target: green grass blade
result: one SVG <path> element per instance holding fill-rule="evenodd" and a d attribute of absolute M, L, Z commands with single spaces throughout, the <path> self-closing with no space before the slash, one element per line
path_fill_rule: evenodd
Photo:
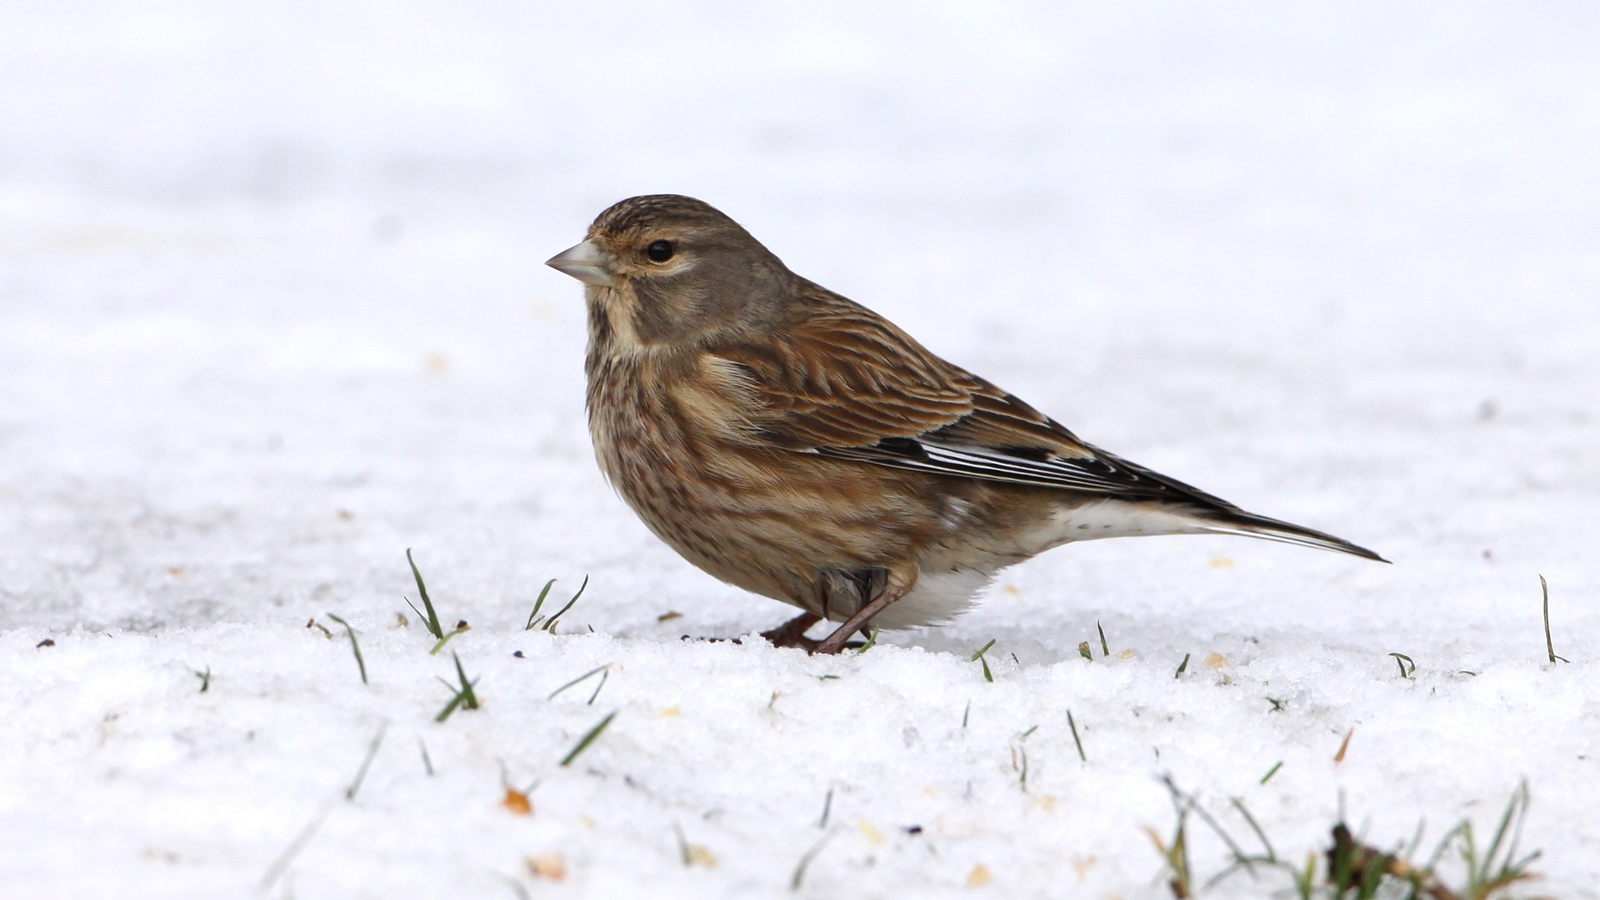
<path fill-rule="evenodd" d="M 548 696 L 546 700 L 552 700 L 561 693 L 591 677 L 608 669 L 610 664 L 606 664 L 594 668 L 588 671 L 559 687 Z"/>
<path fill-rule="evenodd" d="M 1558 661 L 1565 662 L 1571 662 L 1555 654 L 1553 648 L 1553 642 L 1549 618 L 1549 604 L 1548 585 L 1542 573 L 1539 577 L 1543 596 L 1543 616 L 1544 628 L 1547 641 L 1547 652 L 1549 660 L 1552 664 Z"/>
<path fill-rule="evenodd" d="M 347 632 L 355 659 L 357 661 L 361 679 L 364 684 L 369 684 L 367 672 L 364 661 L 354 629 L 348 622 L 338 615 L 329 612 L 327 614 L 329 618 L 344 627 Z"/>
<path fill-rule="evenodd" d="M 541 618 L 539 614 L 540 610 L 557 579 L 549 579 L 541 590 L 531 611 L 526 624 L 524 630 L 531 630 L 538 626 Z"/>
<path fill-rule="evenodd" d="M 559 765 L 563 767 L 568 766 L 592 744 L 603 732 L 620 711 L 614 711 L 605 717 L 587 733 L 581 739 L 561 761 Z"/>
<path fill-rule="evenodd" d="M 555 628 L 561 616 L 571 609 L 582 595 L 589 582 L 589 576 L 586 575 L 577 593 L 560 610 L 550 617 L 548 621 L 543 624 L 542 629 L 551 634 L 555 634 Z"/>
<path fill-rule="evenodd" d="M 369 745 L 368 751 L 352 782 L 345 791 L 345 797 L 347 801 L 353 801 L 358 792 L 383 741 L 387 731 L 388 723 L 384 722 L 379 725 L 378 730 Z"/>
<path fill-rule="evenodd" d="M 821 837 L 800 859 L 791 877 L 790 888 L 792 892 L 798 892 L 802 885 L 806 871 L 812 862 L 834 835 L 834 831 L 830 830 Z"/>
<path fill-rule="evenodd" d="M 1274 864 L 1278 862 L 1275 852 L 1263 830 L 1250 813 L 1241 798 L 1235 797 L 1231 799 L 1232 804 L 1245 820 L 1265 849 L 1267 862 Z"/>
<path fill-rule="evenodd" d="M 480 709 L 480 703 L 474 692 L 475 680 L 468 680 L 458 656 L 459 655 L 452 653 L 456 670 L 462 686 L 461 690 L 464 697 L 464 704 L 467 709 Z"/>
<path fill-rule="evenodd" d="M 421 611 L 417 611 L 415 606 L 407 602 L 424 622 L 426 628 L 436 639 L 443 640 L 444 634 L 441 624 L 428 593 L 423 579 L 413 559 L 411 549 L 407 547 L 406 556 L 426 612 L 425 616 Z"/>
<path fill-rule="evenodd" d="M 443 635 L 429 652 L 432 655 L 437 655 L 451 639 L 471 629 L 465 620 L 460 620 L 452 631 Z"/>

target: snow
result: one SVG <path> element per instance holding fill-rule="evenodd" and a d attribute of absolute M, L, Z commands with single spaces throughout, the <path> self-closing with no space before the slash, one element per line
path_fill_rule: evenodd
<path fill-rule="evenodd" d="M 1427 821 L 1425 848 L 1464 817 L 1488 832 L 1522 778 L 1533 796 L 1521 846 L 1544 851 L 1523 894 L 1600 898 L 1600 576 L 1593 565 L 1600 483 L 1600 57 L 1600 16 L 1591 7 L 1464 4 L 608 4 L 8 3 L 0 39 L 0 570 L 0 864 L 8 896 L 1170 897 L 1148 829 L 1171 836 L 1166 774 L 1252 850 L 1236 796 L 1295 865 L 1323 849 L 1342 809 L 1366 842 L 1389 849 Z M 939 352 L 1018 393 L 1095 443 L 1259 512 L 1329 531 L 1384 553 L 1393 565 L 1220 536 L 1153 538 L 1065 547 L 1004 573 L 978 608 L 944 629 L 885 634 L 870 652 L 823 659 L 764 645 L 679 641 L 760 631 L 791 612 L 699 574 L 651 536 L 598 476 L 583 421 L 581 288 L 541 265 L 617 198 L 662 190 L 695 194 L 735 217 L 800 273 L 882 311 Z M 471 622 L 438 656 L 413 613 L 409 546 L 446 623 Z M 541 585 L 563 604 L 587 574 L 590 586 L 552 634 L 523 628 Z M 438 722 L 455 653 L 483 703 Z M 1197 882 L 1227 866 L 1226 847 L 1190 818 Z M 1211 896 L 1281 895 L 1286 875 L 1232 875 Z M 371 684 L 364 684 L 333 613 L 357 628 Z M 1546 659 L 1538 575 L 1548 580 L 1556 664 Z M 570 767 L 558 763 L 611 711 L 617 716 Z M 531 816 L 503 805 L 507 785 L 530 792 Z M 353 799 L 345 796 L 379 731 L 383 738 Z M 795 867 L 824 838 L 794 892 Z"/>

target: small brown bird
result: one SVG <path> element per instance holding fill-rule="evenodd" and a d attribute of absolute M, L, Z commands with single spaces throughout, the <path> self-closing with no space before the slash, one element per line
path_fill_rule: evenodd
<path fill-rule="evenodd" d="M 1331 535 L 1254 514 L 1090 445 L 1013 395 L 936 356 L 885 318 L 795 274 L 732 219 L 699 200 L 673 194 L 625 199 L 599 214 L 584 240 L 547 263 L 584 283 L 588 311 L 587 410 L 600 469 L 649 528 L 687 560 L 721 580 L 806 611 L 766 636 L 775 643 L 832 653 L 869 624 L 893 629 L 940 623 L 965 610 L 998 570 L 1072 541 L 1135 535 L 1220 532 L 1282 541 L 1380 560 L 1377 554 Z M 819 643 L 804 636 L 820 618 L 844 623 Z"/>

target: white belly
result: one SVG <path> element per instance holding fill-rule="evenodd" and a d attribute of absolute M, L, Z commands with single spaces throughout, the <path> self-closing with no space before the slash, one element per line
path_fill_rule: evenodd
<path fill-rule="evenodd" d="M 976 542 L 952 551 L 944 558 L 923 560 L 918 580 L 912 591 L 878 615 L 874 623 L 889 630 L 944 623 L 974 606 L 978 595 L 1001 569 L 1049 549 L 1070 542 L 1129 536 L 1203 533 L 1209 530 L 1203 522 L 1158 504 L 1128 502 L 1106 499 L 1057 510 L 1048 521 L 1007 537 L 1007 553 L 989 551 Z"/>

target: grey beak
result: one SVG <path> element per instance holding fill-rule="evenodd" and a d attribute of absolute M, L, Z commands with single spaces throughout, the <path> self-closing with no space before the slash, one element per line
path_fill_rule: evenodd
<path fill-rule="evenodd" d="M 599 286 L 614 287 L 615 282 L 607 265 L 608 255 L 588 239 L 553 257 L 546 262 L 547 265 L 586 284 Z"/>

